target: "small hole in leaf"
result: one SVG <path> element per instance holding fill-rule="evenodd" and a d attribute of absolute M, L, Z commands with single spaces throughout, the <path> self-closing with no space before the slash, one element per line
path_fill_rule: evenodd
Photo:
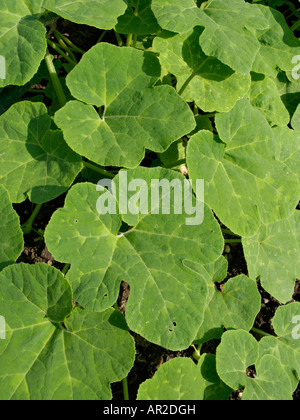
<path fill-rule="evenodd" d="M 169 332 L 173 332 L 173 330 L 171 329 L 169 329 Z"/>
<path fill-rule="evenodd" d="M 108 295 L 109 294 L 104 294 L 104 297 L 107 297 Z"/>
<path fill-rule="evenodd" d="M 75 223 L 78 223 L 78 219 L 75 219 Z"/>
<path fill-rule="evenodd" d="M 251 378 L 255 379 L 256 377 L 256 373 L 255 366 L 253 365 L 250 366 L 246 368 L 246 373 L 249 378 Z"/>
<path fill-rule="evenodd" d="M 177 324 L 174 320 L 173 325 L 175 328 L 177 325 Z"/>

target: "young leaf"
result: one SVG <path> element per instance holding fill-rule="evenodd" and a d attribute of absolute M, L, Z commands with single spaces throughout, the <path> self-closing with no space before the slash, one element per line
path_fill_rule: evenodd
<path fill-rule="evenodd" d="M 5 60 L 5 78 L 0 78 L 0 87 L 11 85 L 24 85 L 32 78 L 37 71 L 46 51 L 45 27 L 39 22 L 37 18 L 32 16 L 30 11 L 23 0 L 8 0 L 1 2 L 0 9 L 0 54 Z"/>
<path fill-rule="evenodd" d="M 229 111 L 235 104 L 238 100 L 246 95 L 250 87 L 250 75 L 244 75 L 236 73 L 229 67 L 214 57 L 208 57 L 202 50 L 199 44 L 199 39 L 204 29 L 196 26 L 193 30 L 183 35 L 176 35 L 164 32 L 155 38 L 153 45 L 154 50 L 160 53 L 160 62 L 168 71 L 177 77 L 177 90 L 182 93 L 182 97 L 188 101 L 195 101 L 198 107 L 206 112 L 212 112 L 216 111 L 221 112 Z"/>
<path fill-rule="evenodd" d="M 194 341 L 196 344 L 201 344 L 213 338 L 220 338 L 223 332 L 224 328 L 229 329 L 240 329 L 248 331 L 252 328 L 256 317 L 261 307 L 261 298 L 255 282 L 244 275 L 242 275 L 229 279 L 225 284 L 222 292 L 214 290 L 206 307 L 203 324 L 201 326 Z"/>
<path fill-rule="evenodd" d="M 221 344 L 218 346 L 216 356 L 217 372 L 220 377 L 227 385 L 236 390 L 245 387 L 242 398 L 244 400 L 292 400 L 292 394 L 293 390 L 290 384 L 289 376 L 278 360 L 273 356 L 269 354 L 259 357 L 259 345 L 253 336 L 245 331 L 239 330 L 228 331 L 223 334 Z M 255 364 L 256 371 L 255 378 L 248 377 L 246 373 L 246 369 L 250 367 Z"/>
<path fill-rule="evenodd" d="M 4 187 L 0 184 L 0 226 L 1 236 L 0 259 L 0 271 L 6 266 L 14 262 L 18 258 L 22 251 L 24 246 L 23 235 L 18 215 L 14 210 L 11 203 L 7 192 Z"/>
<path fill-rule="evenodd" d="M 22 202 L 28 196 L 33 203 L 42 203 L 52 200 L 66 191 L 82 168 L 82 159 L 67 146 L 60 131 L 49 130 L 51 121 L 44 104 L 23 101 L 14 105 L 0 117 L 0 183 L 7 188 L 12 202 Z"/>
<path fill-rule="evenodd" d="M 188 144 L 187 151 L 187 162 L 191 179 L 205 179 L 206 184 L 206 201 L 225 225 L 234 232 L 243 236 L 253 236 L 258 230 L 261 223 L 268 224 L 289 217 L 293 212 L 299 200 L 299 182 L 286 165 L 275 159 L 276 144 L 272 130 L 262 114 L 251 106 L 248 100 L 242 98 L 230 112 L 216 115 L 216 124 L 220 138 L 207 131 L 201 131 L 192 137 Z"/>
<path fill-rule="evenodd" d="M 6 325 L 6 340 L 0 340 L 0 377 L 1 381 L 0 398 L 4 400 L 30 400 L 111 399 L 111 393 L 109 383 L 123 379 L 132 367 L 134 356 L 134 344 L 121 314 L 111 309 L 101 313 L 90 312 L 77 308 L 73 311 L 72 295 L 70 286 L 59 271 L 45 264 L 26 265 L 18 264 L 5 268 L 0 274 L 0 310 Z"/>
<path fill-rule="evenodd" d="M 117 18 L 125 12 L 127 6 L 125 0 L 74 0 L 70 2 L 69 0 L 44 0 L 44 8 L 54 12 L 66 19 L 79 24 L 83 24 L 93 26 L 100 29 L 111 30 L 117 23 Z"/>
<path fill-rule="evenodd" d="M 180 400 L 226 400 L 229 396 L 232 390 L 221 381 L 216 371 L 216 366 L 215 355 L 209 354 L 203 354 L 200 359 L 197 365 L 190 359 L 179 357 L 172 359 L 160 367 L 152 379 L 149 379 L 142 383 L 138 392 L 137 400 L 171 400 L 175 401 Z"/>
<path fill-rule="evenodd" d="M 122 34 L 135 34 L 140 35 L 153 34 L 159 31 L 160 27 L 151 9 L 151 0 L 128 0 L 128 7 L 124 15 L 120 16 L 118 19 L 118 23 L 116 26 L 116 31 Z"/>
<path fill-rule="evenodd" d="M 71 101 L 55 115 L 55 122 L 63 130 L 65 138 L 70 147 L 78 153 L 101 165 L 108 166 L 123 166 L 131 168 L 136 167 L 143 158 L 146 148 L 156 152 L 164 152 L 172 142 L 190 132 L 195 126 L 195 120 L 189 107 L 171 86 L 162 86 L 152 87 L 159 77 L 160 73 L 160 66 L 158 60 L 153 54 L 147 53 L 130 48 L 119 48 L 109 44 L 102 43 L 97 45 L 84 55 L 83 59 L 67 77 L 67 83 L 72 95 L 80 101 Z M 99 107 L 104 106 L 104 111 L 102 116 L 95 109 L 93 105 Z M 122 66 L 117 65 L 122 61 Z"/>
<path fill-rule="evenodd" d="M 76 299 L 82 306 L 96 310 L 102 310 L 116 302 L 121 280 L 125 280 L 130 284 L 131 292 L 126 308 L 126 317 L 129 327 L 149 340 L 170 349 L 183 349 L 189 346 L 202 322 L 204 308 L 207 297 L 207 278 L 193 273 L 184 266 L 182 261 L 187 259 L 205 264 L 215 261 L 222 253 L 224 243 L 220 229 L 210 210 L 205 206 L 204 221 L 200 226 L 186 226 L 186 214 L 174 214 L 174 203 L 170 208 L 170 214 L 144 214 L 134 219 L 136 225 L 127 232 L 118 235 L 121 219 L 119 215 L 99 215 L 95 206 L 99 198 L 95 184 L 77 184 L 70 191 L 66 200 L 65 208 L 55 213 L 50 222 L 45 235 L 47 247 L 57 260 L 71 263 L 71 269 L 68 274 Z M 128 171 L 128 179 L 162 179 L 183 181 L 183 176 L 174 172 L 158 168 L 148 169 L 139 167 L 136 171 Z M 129 221 L 129 214 L 122 217 Z"/>
<path fill-rule="evenodd" d="M 260 357 L 261 357 L 265 354 L 272 354 L 278 360 L 289 376 L 292 390 L 293 390 L 298 386 L 300 375 L 300 338 L 299 331 L 300 309 L 300 302 L 293 302 L 289 304 L 278 308 L 272 321 L 274 329 L 278 337 L 263 337 L 259 343 Z"/>
<path fill-rule="evenodd" d="M 284 303 L 291 300 L 294 290 L 296 279 L 300 277 L 300 263 L 299 259 L 300 243 L 300 211 L 296 211 L 287 219 L 283 220 L 267 225 L 262 224 L 258 232 L 253 237 L 242 239 L 245 256 L 247 263 L 249 274 L 252 278 L 260 277 L 262 285 L 270 294 L 280 301 Z"/>

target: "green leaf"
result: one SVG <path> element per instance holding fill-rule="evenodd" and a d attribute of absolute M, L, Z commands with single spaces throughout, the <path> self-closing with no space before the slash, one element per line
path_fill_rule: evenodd
<path fill-rule="evenodd" d="M 232 390 L 221 381 L 216 372 L 216 365 L 215 356 L 211 354 L 203 354 L 197 365 L 189 358 L 178 357 L 170 360 L 162 365 L 158 370 L 152 379 L 149 379 L 142 383 L 138 392 L 137 400 L 171 400 L 175 401 L 180 400 L 226 400 L 229 396 Z"/>
<path fill-rule="evenodd" d="M 200 264 L 207 264 L 214 261 L 221 255 L 224 244 L 220 229 L 210 210 L 205 205 L 204 222 L 200 225 L 190 226 L 186 224 L 186 214 L 174 214 L 174 202 L 171 203 L 170 214 L 122 214 L 123 219 L 127 221 L 133 220 L 136 224 L 129 231 L 118 234 L 121 221 L 119 214 L 98 214 L 96 206 L 102 188 L 91 184 L 77 184 L 68 192 L 65 207 L 54 214 L 46 230 L 45 236 L 48 249 L 54 254 L 56 260 L 71 263 L 71 269 L 68 274 L 76 299 L 82 306 L 96 310 L 102 310 L 110 306 L 117 300 L 120 282 L 124 280 L 130 284 L 131 290 L 129 300 L 126 306 L 126 318 L 130 329 L 138 333 L 150 341 L 171 349 L 183 349 L 190 345 L 203 319 L 204 308 L 207 297 L 207 279 L 188 270 L 181 262 L 187 258 Z M 176 172 L 157 168 L 150 169 L 140 167 L 127 173 L 128 182 L 132 179 L 145 180 L 149 188 L 151 179 L 178 180 L 183 183 L 184 177 Z M 133 191 L 128 196 L 128 200 L 133 199 Z"/>
<path fill-rule="evenodd" d="M 217 372 L 221 379 L 229 386 L 236 390 L 244 387 L 242 400 L 292 400 L 292 394 L 293 390 L 290 385 L 290 381 L 288 375 L 278 360 L 273 356 L 269 354 L 259 357 L 259 345 L 253 336 L 246 332 L 241 330 L 228 331 L 223 334 L 221 344 L 218 346 L 216 356 Z M 256 371 L 255 378 L 248 377 L 245 370 L 255 364 Z"/>
<path fill-rule="evenodd" d="M 243 238 L 242 241 L 249 274 L 253 278 L 260 277 L 262 285 L 268 292 L 278 300 L 284 303 L 292 299 L 296 279 L 300 277 L 300 263 L 299 259 L 300 243 L 300 211 L 296 211 L 287 219 L 283 220 L 267 225 L 262 225 L 257 233 L 252 238 Z"/>
<path fill-rule="evenodd" d="M 1 400 L 34 400 L 107 399 L 111 398 L 110 383 L 120 380 L 127 375 L 132 366 L 134 357 L 134 344 L 121 314 L 111 309 L 101 313 L 90 312 L 77 308 L 73 311 L 72 295 L 70 286 L 59 271 L 45 264 L 26 265 L 18 264 L 5 268 L 0 274 L 0 301 L 1 315 L 5 318 L 6 330 L 6 340 L 0 340 L 0 373 L 1 383 L 0 396 Z"/>
<path fill-rule="evenodd" d="M 300 104 L 299 104 L 293 116 L 292 121 L 292 127 L 296 130 L 300 131 Z"/>
<path fill-rule="evenodd" d="M 37 71 L 46 51 L 45 27 L 39 22 L 37 18 L 32 16 L 27 6 L 25 5 L 23 0 L 16 1 L 14 0 L 8 0 L 1 2 L 0 9 L 0 54 L 5 60 L 5 79 L 0 79 L 0 87 L 11 85 L 24 85 L 32 78 Z M 1 66 L 3 65 L 1 60 Z"/>
<path fill-rule="evenodd" d="M 22 202 L 28 196 L 33 203 L 42 203 L 52 200 L 66 191 L 82 168 L 81 157 L 75 154 L 65 143 L 61 132 L 49 130 L 51 121 L 44 104 L 24 101 L 14 105 L 0 117 L 0 184 L 4 185 L 8 191 L 12 202 Z"/>
<path fill-rule="evenodd" d="M 300 339 L 299 334 L 300 312 L 300 302 L 293 302 L 289 304 L 278 308 L 272 321 L 277 337 L 263 337 L 259 344 L 260 346 L 260 354 L 261 358 L 265 354 L 272 354 L 278 360 L 289 376 L 291 387 L 293 390 L 298 386 L 300 375 Z"/>
<path fill-rule="evenodd" d="M 176 35 L 168 33 L 163 33 L 158 37 L 155 38 L 153 45 L 154 50 L 160 53 L 160 62 L 168 71 L 177 77 L 177 89 L 185 100 L 190 102 L 195 101 L 198 107 L 206 112 L 214 112 L 212 111 L 224 112 L 230 110 L 238 100 L 246 95 L 250 87 L 250 76 L 236 73 L 216 58 L 205 55 L 199 44 L 199 39 L 204 29 L 200 27 L 197 27 L 183 35 Z"/>
<path fill-rule="evenodd" d="M 300 157 L 300 133 L 287 127 L 275 127 L 273 131 L 276 141 L 277 152 L 276 157 L 277 159 L 286 164 L 294 175 L 298 176 L 300 181 L 300 169 L 299 165 Z"/>
<path fill-rule="evenodd" d="M 206 342 L 213 338 L 220 338 L 223 332 L 224 328 L 229 329 L 239 329 L 249 331 L 252 327 L 256 317 L 261 307 L 261 298 L 255 282 L 244 275 L 241 275 L 234 278 L 230 278 L 225 284 L 222 292 L 215 289 L 211 295 L 206 307 L 203 324 L 201 326 L 194 341 L 198 344 Z"/>
<path fill-rule="evenodd" d="M 184 33 L 190 30 L 196 23 L 199 11 L 195 4 L 194 0 L 185 0 L 184 2 L 181 0 L 152 0 L 152 9 L 157 20 L 161 27 L 169 31 L 175 32 Z"/>
<path fill-rule="evenodd" d="M 43 8 L 44 0 L 24 0 L 24 2 L 27 6 L 31 12 L 33 14 L 37 14 L 42 12 L 44 7 Z"/>
<path fill-rule="evenodd" d="M 1 236 L 0 259 L 0 270 L 1 270 L 8 265 L 16 261 L 22 251 L 24 246 L 23 235 L 18 215 L 14 210 L 11 203 L 7 192 L 5 188 L 0 184 L 0 226 Z"/>
<path fill-rule="evenodd" d="M 278 68 L 286 72 L 290 80 L 294 66 L 293 57 L 300 54 L 300 40 L 296 38 L 288 26 L 283 15 L 278 11 L 270 7 L 266 7 L 259 5 L 257 5 L 264 17 L 268 23 L 268 27 L 262 30 L 257 29 L 256 34 L 260 44 L 260 48 L 256 57 L 252 70 L 258 73 L 262 73 L 275 78 L 278 72 Z"/>
<path fill-rule="evenodd" d="M 283 103 L 281 99 L 275 83 L 271 78 L 267 77 L 261 80 L 253 80 L 251 85 L 250 96 L 250 101 L 253 106 L 261 111 L 271 125 L 281 126 L 285 126 L 289 123 L 290 119 L 289 113 Z"/>
<path fill-rule="evenodd" d="M 187 148 L 187 163 L 191 179 L 204 179 L 206 188 L 206 201 L 225 225 L 234 232 L 242 236 L 253 236 L 258 230 L 261 223 L 268 224 L 289 217 L 293 212 L 299 200 L 299 181 L 285 164 L 275 159 L 276 144 L 272 130 L 262 114 L 251 106 L 247 98 L 238 102 L 230 112 L 216 115 L 216 125 L 220 138 L 207 131 L 201 131 L 192 137 Z"/>
<path fill-rule="evenodd" d="M 69 0 L 44 0 L 44 8 L 54 12 L 66 19 L 79 24 L 83 24 L 96 27 L 96 28 L 110 30 L 117 24 L 117 18 L 121 15 L 123 15 L 127 7 L 125 0 L 74 0 L 70 2 Z"/>
<path fill-rule="evenodd" d="M 195 127 L 195 120 L 189 107 L 171 86 L 162 86 L 152 87 L 159 77 L 160 73 L 160 67 L 157 59 L 153 54 L 147 53 L 130 48 L 119 48 L 109 44 L 101 43 L 92 48 L 89 52 L 85 54 L 81 61 L 67 77 L 67 84 L 73 96 L 87 104 L 77 101 L 71 101 L 55 115 L 55 122 L 63 130 L 65 138 L 70 147 L 78 153 L 101 165 L 108 166 L 123 166 L 131 168 L 135 167 L 142 161 L 146 148 L 161 153 L 169 147 L 171 143 L 188 133 Z M 104 106 L 103 115 L 95 110 L 94 105 L 98 107 Z M 117 65 L 122 61 L 122 66 Z"/>
<path fill-rule="evenodd" d="M 140 35 L 153 34 L 159 31 L 160 27 L 151 9 L 151 0 L 128 0 L 128 7 L 124 15 L 123 15 L 118 18 L 118 23 L 116 26 L 116 31 L 123 34 L 131 34 L 129 33 Z"/>

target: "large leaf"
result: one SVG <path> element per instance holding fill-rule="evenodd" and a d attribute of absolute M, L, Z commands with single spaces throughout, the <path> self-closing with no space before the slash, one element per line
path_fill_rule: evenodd
<path fill-rule="evenodd" d="M 216 365 L 215 356 L 211 354 L 205 354 L 201 356 L 197 366 L 191 359 L 179 357 L 172 359 L 160 367 L 152 379 L 147 380 L 141 384 L 138 393 L 137 400 L 171 400 L 175 401 L 180 400 L 226 400 L 229 396 L 232 390 L 221 381 L 216 372 Z"/>
<path fill-rule="evenodd" d="M 0 274 L 0 310 L 6 325 L 6 340 L 0 340 L 0 375 L 1 383 L 0 400 L 20 400 L 29 399 L 33 400 L 106 399 L 111 398 L 110 383 L 120 380 L 127 375 L 132 366 L 134 358 L 134 344 L 121 314 L 111 309 L 101 313 L 90 312 L 77 308 L 73 311 L 72 295 L 70 286 L 59 271 L 45 264 L 26 265 L 18 264 L 5 268 Z"/>
<path fill-rule="evenodd" d="M 278 308 L 272 321 L 277 337 L 263 337 L 259 344 L 260 356 L 267 354 L 272 354 L 278 360 L 289 376 L 292 390 L 296 388 L 299 382 L 300 374 L 300 337 L 299 333 L 300 329 L 299 327 L 300 321 L 300 302 L 294 302 Z"/>
<path fill-rule="evenodd" d="M 286 164 L 294 175 L 298 176 L 300 181 L 300 168 L 299 164 L 300 158 L 300 132 L 290 129 L 287 127 L 275 127 L 273 131 L 276 141 L 276 158 Z"/>
<path fill-rule="evenodd" d="M 288 375 L 277 358 L 267 353 L 263 357 L 259 357 L 259 345 L 253 336 L 245 331 L 239 330 L 234 331 L 228 331 L 223 334 L 221 344 L 218 346 L 216 355 L 218 375 L 226 384 L 236 390 L 244 387 L 242 400 L 292 400 L 292 393 L 295 389 L 292 389 Z M 256 371 L 255 378 L 248 377 L 245 370 L 255 364 Z"/>
<path fill-rule="evenodd" d="M 63 130 L 65 138 L 70 147 L 78 153 L 101 165 L 136 167 L 143 158 L 145 148 L 158 152 L 164 152 L 171 143 L 191 131 L 195 126 L 195 122 L 192 112 L 188 106 L 172 87 L 168 86 L 152 87 L 160 74 L 160 67 L 157 59 L 153 54 L 147 53 L 130 48 L 119 48 L 109 44 L 101 43 L 92 48 L 83 58 L 73 71 L 67 76 L 67 84 L 73 96 L 83 102 L 71 101 L 55 115 L 55 122 Z M 103 115 L 95 110 L 94 105 L 104 108 Z"/>
<path fill-rule="evenodd" d="M 262 225 L 257 233 L 252 238 L 242 238 L 243 246 L 248 268 L 249 274 L 252 278 L 260 277 L 263 287 L 273 296 L 280 301 L 284 303 L 292 299 L 296 279 L 300 277 L 300 263 L 299 259 L 300 245 L 300 211 L 296 211 L 288 219 L 279 221 L 268 225 Z"/>
<path fill-rule="evenodd" d="M 296 38 L 288 26 L 283 15 L 278 11 L 272 8 L 259 5 L 257 5 L 264 17 L 268 23 L 268 27 L 262 30 L 257 29 L 256 34 L 260 43 L 260 47 L 253 66 L 253 71 L 275 77 L 278 72 L 278 68 L 286 72 L 291 81 L 292 79 L 291 74 L 295 65 L 293 59 L 295 56 L 300 54 L 300 40 Z"/>
<path fill-rule="evenodd" d="M 45 37 L 46 31 L 43 25 L 39 22 L 37 18 L 32 16 L 30 11 L 23 0 L 16 1 L 14 0 L 6 0 L 0 4 L 0 54 L 5 58 L 6 75 L 5 79 L 0 79 L 0 87 L 11 85 L 24 85 L 30 80 L 37 71 L 46 51 L 46 39 Z"/>
<path fill-rule="evenodd" d="M 202 27 L 197 27 L 193 30 L 183 35 L 176 35 L 168 33 L 163 33 L 158 37 L 155 38 L 153 45 L 154 50 L 160 53 L 160 61 L 162 66 L 177 77 L 177 89 L 187 101 L 195 101 L 198 107 L 204 111 L 209 112 L 217 111 L 222 112 L 230 110 L 238 100 L 247 94 L 250 87 L 250 75 L 244 75 L 235 73 L 227 66 L 214 57 L 209 57 L 204 54 L 199 44 L 199 38 L 203 31 Z"/>
<path fill-rule="evenodd" d="M 126 308 L 126 317 L 129 327 L 149 340 L 167 348 L 180 349 L 188 347 L 192 341 L 203 318 L 204 307 L 207 297 L 207 284 L 211 280 L 188 270 L 182 262 L 187 259 L 204 265 L 214 261 L 221 255 L 223 248 L 223 241 L 220 229 L 210 210 L 205 206 L 204 221 L 201 225 L 191 226 L 186 225 L 186 214 L 174 214 L 174 203 L 171 203 L 170 214 L 141 214 L 137 216 L 129 214 L 122 214 L 123 219 L 137 223 L 129 231 L 118 234 L 121 221 L 120 215 L 99 215 L 96 209 L 96 204 L 99 199 L 95 184 L 78 184 L 69 191 L 64 209 L 57 211 L 52 218 L 45 235 L 48 248 L 57 260 L 71 263 L 71 269 L 67 276 L 73 287 L 75 299 L 84 307 L 102 310 L 116 302 L 121 280 L 127 281 L 131 288 L 130 296 Z M 128 180 L 132 179 L 145 180 L 149 187 L 151 179 L 184 181 L 182 175 L 161 168 L 149 169 L 140 167 L 133 171 L 128 171 Z M 128 196 L 129 201 L 135 198 L 132 191 Z"/>
<path fill-rule="evenodd" d="M 2 185 L 0 185 L 0 226 L 1 236 L 0 259 L 0 271 L 6 266 L 14 262 L 18 258 L 22 251 L 24 246 L 23 235 L 20 225 L 19 217 L 16 212 L 15 212 L 9 199 L 8 193 Z"/>
<path fill-rule="evenodd" d="M 118 17 L 124 13 L 127 7 L 125 0 L 74 0 L 70 2 L 69 0 L 44 0 L 44 8 L 54 12 L 66 19 L 79 24 L 84 24 L 102 29 L 111 29 L 116 25 Z"/>
<path fill-rule="evenodd" d="M 252 328 L 255 318 L 260 310 L 261 304 L 261 299 L 255 282 L 244 275 L 240 275 L 227 281 L 222 292 L 215 289 L 206 306 L 204 320 L 197 334 L 195 341 L 197 344 L 201 344 L 213 338 L 220 338 L 223 332 L 224 328 L 229 329 L 241 329 L 248 331 Z"/>
<path fill-rule="evenodd" d="M 0 117 L 0 184 L 4 185 L 8 191 L 12 202 L 21 202 L 28 196 L 33 203 L 42 203 L 55 198 L 65 192 L 70 186 L 82 168 L 81 157 L 75 154 L 65 143 L 61 132 L 50 130 L 51 119 L 48 115 L 45 105 L 41 103 L 34 103 L 25 101 L 14 105 Z"/>
<path fill-rule="evenodd" d="M 130 34 L 130 33 L 139 35 L 152 34 L 158 32 L 160 28 L 154 15 L 151 9 L 151 0 L 128 0 L 128 7 L 124 15 L 120 16 L 118 19 L 118 23 L 116 26 L 116 31 L 123 34 Z"/>
<path fill-rule="evenodd" d="M 243 236 L 252 236 L 258 230 L 261 223 L 268 224 L 289 217 L 293 212 L 299 200 L 299 182 L 286 165 L 275 158 L 276 144 L 272 130 L 262 114 L 251 106 L 248 100 L 244 99 L 238 102 L 230 112 L 216 115 L 216 124 L 220 138 L 207 131 L 201 131 L 192 137 L 187 147 L 187 161 L 190 175 L 192 179 L 204 179 L 206 184 L 206 201 L 216 213 L 223 223 L 234 232 Z"/>

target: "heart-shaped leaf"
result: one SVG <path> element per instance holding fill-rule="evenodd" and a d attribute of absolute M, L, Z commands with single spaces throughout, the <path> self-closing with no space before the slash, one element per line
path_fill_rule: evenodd
<path fill-rule="evenodd" d="M 67 146 L 60 131 L 50 131 L 51 120 L 43 103 L 21 102 L 14 105 L 0 117 L 0 184 L 4 185 L 8 191 L 12 202 L 22 202 L 28 196 L 33 203 L 42 203 L 52 200 L 66 191 L 82 168 L 82 159 Z"/>
<path fill-rule="evenodd" d="M 57 260 L 71 263 L 72 267 L 68 275 L 77 301 L 84 307 L 102 310 L 116 302 L 121 280 L 127 281 L 131 288 L 130 296 L 126 308 L 126 317 L 129 327 L 149 340 L 167 348 L 180 349 L 188 347 L 202 322 L 205 303 L 207 298 L 207 284 L 210 280 L 187 269 L 183 263 L 184 259 L 194 260 L 201 264 L 207 264 L 214 261 L 221 255 L 224 245 L 220 229 L 210 210 L 205 206 L 203 224 L 194 226 L 186 225 L 186 214 L 174 214 L 174 202 L 170 207 L 170 214 L 142 214 L 138 216 L 121 214 L 124 219 L 135 221 L 136 225 L 127 232 L 118 234 L 121 221 L 119 214 L 98 214 L 96 207 L 101 187 L 97 193 L 95 184 L 77 184 L 70 191 L 67 197 L 65 207 L 54 214 L 46 231 L 45 236 L 48 248 Z M 144 180 L 149 187 L 151 179 L 183 182 L 184 178 L 180 174 L 159 168 L 148 169 L 142 167 L 128 172 L 128 180 L 133 179 Z M 133 199 L 133 191 L 128 197 L 129 201 Z M 124 192 L 124 184 L 120 190 Z"/>
<path fill-rule="evenodd" d="M 205 55 L 199 44 L 199 38 L 204 30 L 199 26 L 181 36 L 163 32 L 160 36 L 155 38 L 153 45 L 154 50 L 160 53 L 159 57 L 162 66 L 177 77 L 177 89 L 187 101 L 195 101 L 198 107 L 204 111 L 209 112 L 217 111 L 222 112 L 229 111 L 235 104 L 238 100 L 246 95 L 250 87 L 250 75 L 244 75 L 236 73 L 229 67 L 222 63 L 216 58 Z"/>
<path fill-rule="evenodd" d="M 5 339 L 0 340 L 0 375 L 1 383 L 0 396 L 1 400 L 30 400 L 111 399 L 110 383 L 120 380 L 127 375 L 132 366 L 134 358 L 134 344 L 121 314 L 111 309 L 101 313 L 90 312 L 77 308 L 73 311 L 72 294 L 70 286 L 59 271 L 45 264 L 26 265 L 16 264 L 5 268 L 0 274 L 0 314 L 4 317 L 6 326 Z"/>
<path fill-rule="evenodd" d="M 147 53 L 130 48 L 119 48 L 109 44 L 101 43 L 92 48 L 83 58 L 73 71 L 67 76 L 67 84 L 73 96 L 84 103 L 77 101 L 71 101 L 55 115 L 55 122 L 63 130 L 65 138 L 70 147 L 78 153 L 101 165 L 135 167 L 142 161 L 146 148 L 158 152 L 163 152 L 169 147 L 171 143 L 191 131 L 195 126 L 195 120 L 189 107 L 171 86 L 162 86 L 152 87 L 160 74 L 160 67 L 157 59 L 153 54 Z M 104 108 L 103 115 L 95 110 L 93 105 Z M 122 66 L 117 65 L 122 61 Z"/>
<path fill-rule="evenodd" d="M 267 354 L 260 358 L 259 355 L 259 345 L 253 336 L 245 331 L 240 330 L 228 331 L 223 334 L 221 344 L 218 346 L 216 356 L 218 376 L 229 386 L 237 390 L 244 387 L 242 400 L 292 400 L 292 394 L 293 390 L 291 387 L 288 375 L 280 362 L 274 356 Z M 247 368 L 255 365 L 255 378 L 247 376 Z"/>
<path fill-rule="evenodd" d="M 151 4 L 152 0 L 128 0 L 128 7 L 124 15 L 123 15 L 118 18 L 118 23 L 116 26 L 116 31 L 123 34 L 133 34 L 140 35 L 153 34 L 159 31 L 160 27 L 151 9 Z"/>
<path fill-rule="evenodd" d="M 285 164 L 275 159 L 276 145 L 273 132 L 263 115 L 257 110 L 252 107 L 247 99 L 241 99 L 232 110 L 226 113 L 216 115 L 216 125 L 220 137 L 214 136 L 211 132 L 201 131 L 192 137 L 187 148 L 187 162 L 191 179 L 205 179 L 206 184 L 206 201 L 216 213 L 223 223 L 234 232 L 243 236 L 251 236 L 258 231 L 261 223 L 268 224 L 289 217 L 293 212 L 299 200 L 299 181 Z"/>

